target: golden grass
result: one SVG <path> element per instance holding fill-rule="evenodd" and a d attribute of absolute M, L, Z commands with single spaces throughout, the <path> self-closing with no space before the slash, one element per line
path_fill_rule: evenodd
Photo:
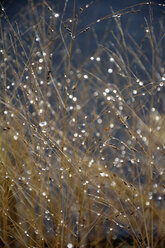
<path fill-rule="evenodd" d="M 57 6 L 50 6 L 46 1 L 36 4 L 31 0 L 31 5 L 20 12 L 15 18 L 16 22 L 9 20 L 4 9 L 1 16 L 1 60 L 0 71 L 1 75 L 0 94 L 0 200 L 0 247 L 51 247 L 153 247 L 164 247 L 165 217 L 164 202 L 165 188 L 164 165 L 165 134 L 164 123 L 164 90 L 165 74 L 163 57 L 164 37 L 163 19 L 157 25 L 159 29 L 159 38 L 155 34 L 151 5 L 148 6 L 149 12 L 149 21 L 145 20 L 145 27 L 142 42 L 137 42 L 130 33 L 123 29 L 122 17 L 130 14 L 135 16 L 146 5 L 143 3 L 120 11 L 101 18 L 99 22 L 105 21 L 113 23 L 113 29 L 107 30 L 100 41 L 94 28 L 98 25 L 98 19 L 82 29 L 78 27 L 83 15 L 88 9 L 87 5 L 79 10 L 73 7 L 71 21 L 65 18 L 65 6 L 60 18 L 55 10 Z M 94 43 L 94 53 L 88 55 L 88 43 L 91 39 Z M 85 50 L 81 51 L 81 45 L 83 41 Z"/>

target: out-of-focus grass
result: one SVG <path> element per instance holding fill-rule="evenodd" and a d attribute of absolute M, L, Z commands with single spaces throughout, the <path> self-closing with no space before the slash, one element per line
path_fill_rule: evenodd
<path fill-rule="evenodd" d="M 32 1 L 30 5 L 20 12 L 15 18 L 16 22 L 9 20 L 3 7 L 1 13 L 1 48 L 0 52 L 1 60 L 0 71 L 1 75 L 0 94 L 0 197 L 0 247 L 150 247 L 164 247 L 165 243 L 164 236 L 165 227 L 164 210 L 164 199 L 165 189 L 164 166 L 165 131 L 164 126 L 164 86 L 165 78 L 163 54 L 164 40 L 164 32 L 163 19 L 158 23 L 159 35 L 155 35 L 151 5 L 149 5 L 149 21 L 144 18 L 144 34 L 141 43 L 137 42 L 122 24 L 122 17 L 131 13 L 135 16 L 145 3 L 112 14 L 86 26 L 79 30 L 79 24 L 88 7 L 84 6 L 78 10 L 74 6 L 71 13 L 73 17 L 65 20 L 65 7 L 60 17 L 53 6 L 44 1 L 38 5 Z M 106 30 L 104 37 L 100 41 L 94 28 L 104 19 L 113 22 L 113 29 Z M 95 46 L 92 56 L 82 52 L 80 43 L 88 48 L 88 41 L 94 42 Z"/>

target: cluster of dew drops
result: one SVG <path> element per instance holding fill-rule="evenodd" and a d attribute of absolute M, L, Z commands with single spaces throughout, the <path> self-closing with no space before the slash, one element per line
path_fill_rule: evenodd
<path fill-rule="evenodd" d="M 120 173 L 124 173 L 122 169 L 126 160 L 133 164 L 140 164 L 142 157 L 127 156 L 128 151 L 128 147 L 132 147 L 135 143 L 136 138 L 132 132 L 129 139 L 118 142 L 116 142 L 118 138 L 115 135 L 115 128 L 123 124 L 123 128 L 128 129 L 127 121 L 128 117 L 125 113 L 125 104 L 130 106 L 139 96 L 146 97 L 147 92 L 143 80 L 137 78 L 135 85 L 132 85 L 131 92 L 132 98 L 125 101 L 119 89 L 108 83 L 101 88 L 97 89 L 97 85 L 92 92 L 91 97 L 96 105 L 98 102 L 97 98 L 106 109 L 99 113 L 96 109 L 94 118 L 92 119 L 84 112 L 84 108 L 89 106 L 84 104 L 83 97 L 79 100 L 80 92 L 76 95 L 76 91 L 72 90 L 74 86 L 74 81 L 71 89 L 71 93 L 67 92 L 67 97 L 68 103 L 66 109 L 68 120 L 66 131 L 66 141 L 63 151 L 68 162 L 72 164 L 72 158 L 74 154 L 73 146 L 81 147 L 80 154 L 87 152 L 88 137 L 94 136 L 94 146 L 98 146 L 97 151 L 99 153 L 96 158 L 93 149 L 87 160 L 89 169 L 93 166 L 98 159 L 105 169 L 109 168 L 108 162 L 104 152 L 107 146 L 114 148 L 114 154 L 116 154 L 111 162 L 111 167 L 116 173 L 119 169 Z M 26 123 L 26 117 L 21 125 L 26 128 L 28 124 L 31 134 L 35 129 L 34 135 L 39 144 L 36 144 L 35 155 L 44 153 L 52 163 L 53 158 L 60 162 L 60 156 L 51 151 L 56 147 L 60 154 L 60 146 L 63 136 L 63 130 L 54 122 L 48 118 L 53 117 L 62 110 L 62 104 L 65 102 L 58 97 L 63 94 L 63 85 L 64 81 L 68 80 L 68 84 L 72 85 L 72 79 L 76 82 L 83 81 L 84 87 L 90 88 L 91 75 L 78 70 L 74 71 L 70 70 L 70 80 L 64 73 L 64 77 L 61 81 L 54 82 L 49 78 L 47 81 L 42 78 L 42 73 L 45 69 L 47 53 L 41 50 L 36 52 L 37 63 L 31 63 L 31 68 L 34 68 L 37 64 L 38 68 L 34 70 L 25 69 L 23 88 L 28 101 L 28 106 L 31 111 L 31 123 Z M 11 102 L 7 102 L 3 113 L 7 120 L 6 123 L 7 127 L 11 127 L 12 119 L 17 118 L 17 111 L 10 107 Z M 33 192 L 33 187 L 31 187 L 31 178 L 32 172 L 29 168 L 26 171 L 26 165 L 22 164 L 25 173 L 18 178 L 19 181 L 24 181 L 28 188 L 29 192 Z M 162 200 L 165 193 L 165 188 L 161 193 L 157 195 L 158 183 L 154 183 L 154 192 L 148 192 L 148 199 L 145 206 L 149 206 L 154 194 L 156 195 L 159 204 Z M 156 106 L 153 106 L 151 110 L 153 114 L 156 125 L 156 129 L 159 133 L 162 127 L 160 122 L 161 116 Z M 11 57 L 6 54 L 2 48 L 0 52 L 3 61 L 1 64 L 1 70 L 6 66 L 10 67 Z M 110 79 L 114 72 L 114 67 L 115 59 L 110 56 L 107 71 L 107 77 Z M 140 128 L 136 128 L 136 136 L 147 146 L 149 141 Z M 101 57 L 93 55 L 88 59 L 89 63 L 93 63 L 97 67 L 101 66 L 102 61 Z M 7 82 L 6 89 L 7 94 L 11 95 L 10 92 L 14 92 L 14 88 L 18 89 L 17 83 L 14 81 Z M 165 81 L 165 74 L 162 68 L 162 74 L 159 78 L 159 82 L 156 89 L 158 93 L 163 89 Z M 51 170 L 51 165 L 46 162 L 39 172 L 38 182 L 42 176 Z M 42 197 L 49 203 L 51 202 L 51 197 L 49 193 L 49 185 L 46 185 L 42 193 Z M 45 220 L 49 222 L 53 216 L 49 209 L 45 208 L 44 213 Z M 15 142 L 19 142 L 20 137 L 19 130 L 13 130 L 13 138 Z M 60 103 L 55 111 L 51 101 L 54 97 L 53 93 Z M 31 81 L 32 78 L 37 78 L 36 92 L 32 90 L 33 85 Z M 65 168 L 59 168 L 61 178 L 64 182 L 65 178 Z M 157 151 L 165 149 L 165 144 L 161 144 L 156 147 Z M 46 83 L 46 96 L 43 97 L 41 87 L 43 87 Z M 96 191 L 96 198 L 99 199 L 100 187 L 98 184 Z M 38 33 L 35 38 L 36 45 L 40 43 L 40 38 Z M 87 187 L 90 182 L 85 177 L 83 185 Z M 164 175 L 164 168 L 160 167 L 159 171 L 160 176 Z M 100 171 L 100 177 L 107 177 L 106 173 Z M 48 225 L 47 233 L 52 231 L 51 227 Z M 59 14 L 55 12 L 54 17 L 59 19 Z M 72 243 L 68 243 L 67 246 L 69 248 L 73 247 Z M 1 81 L 6 76 L 1 73 Z M 81 166 L 77 172 L 81 174 L 82 169 Z M 28 230 L 25 230 L 26 237 L 29 236 Z M 55 82 L 57 90 L 52 87 Z M 55 181 L 52 177 L 49 184 Z M 111 184 L 115 187 L 117 183 L 113 182 Z M 57 136 L 52 137 L 53 133 L 57 133 Z M 110 133 L 110 138 L 106 138 L 108 133 Z M 87 188 L 85 188 L 83 193 L 87 193 Z M 107 122 L 107 115 L 109 115 L 109 122 Z M 35 121 L 33 124 L 33 119 L 39 120 L 39 122 Z M 39 232 L 36 228 L 35 233 L 38 234 Z M 36 134 L 38 129 L 41 134 Z M 113 118 L 114 112 L 117 118 Z M 77 121 L 77 115 L 81 119 Z M 6 149 L 2 147 L 2 153 Z M 6 173 L 6 179 L 10 176 Z M 63 216 L 63 210 L 61 210 L 61 216 Z M 60 121 L 55 118 L 59 125 Z M 72 178 L 71 172 L 68 177 Z M 61 219 L 61 226 L 63 223 L 63 219 Z M 54 54 L 49 54 L 50 58 Z M 91 131 L 93 125 L 95 129 Z M 100 216 L 100 211 L 96 215 Z M 110 232 L 114 229 L 110 227 Z M 20 112 L 24 113 L 21 108 Z M 36 103 L 37 107 L 33 107 Z M 47 117 L 47 112 L 50 113 Z M 8 128 L 4 127 L 5 131 Z M 19 224 L 22 225 L 21 221 Z"/>

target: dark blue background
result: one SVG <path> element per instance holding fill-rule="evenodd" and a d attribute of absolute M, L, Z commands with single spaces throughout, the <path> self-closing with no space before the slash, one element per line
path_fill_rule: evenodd
<path fill-rule="evenodd" d="M 109 13 L 110 5 L 114 9 L 112 10 L 117 11 L 121 9 L 135 4 L 149 2 L 145 0 L 118 0 L 96 0 L 92 1 L 88 0 L 76 0 L 76 4 L 78 7 L 82 7 L 89 3 L 94 2 L 94 3 L 91 8 L 93 13 L 96 12 L 96 13 L 100 12 L 100 16 L 105 15 Z M 28 4 L 29 0 L 5 0 L 4 3 L 5 9 L 7 14 L 9 18 L 13 18 L 19 11 L 22 7 L 24 7 Z M 52 4 L 57 7 L 60 12 L 61 12 L 64 6 L 65 2 L 65 0 L 59 0 L 55 1 L 53 0 L 49 0 L 48 3 Z M 154 7 L 156 11 L 155 12 L 155 17 L 160 18 L 160 16 L 165 15 L 165 7 L 161 6 L 156 6 L 156 5 L 152 7 Z M 68 0 L 68 6 L 67 11 L 68 13 L 72 11 L 73 4 L 74 0 Z M 152 2 L 156 4 L 165 4 L 165 0 L 153 0 Z M 42 1 L 36 0 L 34 0 L 35 4 L 36 2 L 40 2 Z M 141 14 L 146 15 L 145 11 Z"/>

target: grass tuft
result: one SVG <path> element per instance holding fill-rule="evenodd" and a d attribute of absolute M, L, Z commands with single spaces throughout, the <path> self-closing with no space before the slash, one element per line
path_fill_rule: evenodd
<path fill-rule="evenodd" d="M 0 35 L 0 147 L 0 247 L 41 248 L 65 247 L 69 248 L 90 247 L 145 247 L 158 248 L 165 247 L 165 211 L 164 207 L 165 195 L 165 129 L 164 125 L 165 115 L 165 68 L 164 61 L 165 31 L 164 18 L 156 19 L 155 11 L 164 8 L 164 4 L 155 4 L 149 1 L 129 6 L 118 11 L 108 9 L 108 14 L 97 17 L 100 2 L 93 1 L 81 7 L 75 0 L 71 9 L 67 0 L 65 1 L 62 11 L 58 12 L 59 5 L 42 1 L 32 1 L 11 19 L 7 14 L 7 9 L 1 3 Z M 141 24 L 139 33 L 134 32 L 137 19 Z M 143 15 L 140 20 L 138 15 Z"/>

